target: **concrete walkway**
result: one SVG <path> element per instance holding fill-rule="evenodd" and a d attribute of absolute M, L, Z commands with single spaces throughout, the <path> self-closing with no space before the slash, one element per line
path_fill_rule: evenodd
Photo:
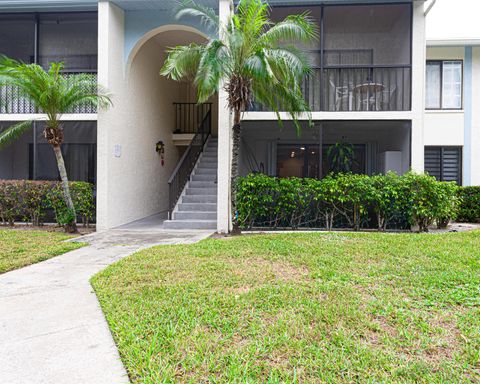
<path fill-rule="evenodd" d="M 19 270 L 0 275 L 0 384 L 121 384 L 129 381 L 98 302 L 88 281 L 92 276 L 110 264 L 141 249 L 155 245 L 193 243 L 209 236 L 212 231 L 167 231 L 157 227 L 150 231 L 146 227 L 141 231 L 132 228 L 112 231 L 85 236 L 79 241 L 88 241 L 89 246 Z"/>

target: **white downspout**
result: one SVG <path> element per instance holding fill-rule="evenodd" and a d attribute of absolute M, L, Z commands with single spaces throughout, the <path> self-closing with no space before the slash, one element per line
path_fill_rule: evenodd
<path fill-rule="evenodd" d="M 428 14 L 431 10 L 435 4 L 437 0 L 432 0 L 431 2 L 425 11 L 424 15 L 427 16 Z"/>

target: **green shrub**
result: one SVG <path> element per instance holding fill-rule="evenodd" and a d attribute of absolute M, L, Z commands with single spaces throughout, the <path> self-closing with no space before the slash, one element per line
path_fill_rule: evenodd
<path fill-rule="evenodd" d="M 457 220 L 461 222 L 480 223 L 480 186 L 469 186 L 467 187 L 460 187 L 458 191 L 459 203 L 458 215 Z"/>
<path fill-rule="evenodd" d="M 437 182 L 433 177 L 410 172 L 403 176 L 399 176 L 394 173 L 372 176 L 348 174 L 329 175 L 323 179 L 276 178 L 260 174 L 252 174 L 239 179 L 237 201 L 239 223 L 245 228 L 258 227 L 284 228 L 315 227 L 323 227 L 329 230 L 335 227 L 346 227 L 355 229 L 376 227 L 382 231 L 388 228 L 407 228 L 411 226 L 418 226 L 419 230 L 424 231 L 435 222 L 440 226 L 445 225 L 455 216 L 458 203 L 456 183 Z"/>
<path fill-rule="evenodd" d="M 395 172 L 389 172 L 385 175 L 376 175 L 371 177 L 372 189 L 371 204 L 377 220 L 377 227 L 379 231 L 384 231 L 397 219 L 402 216 L 402 212 L 405 212 L 405 203 L 402 198 L 401 187 L 401 179 Z"/>
<path fill-rule="evenodd" d="M 48 181 L 6 180 L 0 182 L 0 217 L 3 223 L 14 224 L 15 220 L 21 219 L 29 222 L 35 225 L 41 225 L 46 215 L 48 210 L 53 210 L 58 225 L 64 225 L 74 213 L 68 211 L 63 200 L 63 194 L 60 182 Z M 70 182 L 70 188 L 72 193 L 72 197 L 76 212 L 86 227 L 94 217 L 95 207 L 92 184 L 82 182 Z"/>
<path fill-rule="evenodd" d="M 4 225 L 8 223 L 10 225 L 14 225 L 15 218 L 21 213 L 21 208 L 19 203 L 20 199 L 20 190 L 21 192 L 20 182 L 16 181 L 10 182 L 4 182 L 0 181 L 0 217 Z"/>
<path fill-rule="evenodd" d="M 368 206 L 369 208 L 374 192 L 370 177 L 366 175 L 348 174 L 338 174 L 333 178 L 336 182 L 337 196 L 339 203 L 336 207 L 338 212 L 346 219 L 349 227 L 355 230 L 359 230 L 363 223 L 367 218 Z"/>
<path fill-rule="evenodd" d="M 21 205 L 19 208 L 21 211 L 23 219 L 37 226 L 41 224 L 45 216 L 46 210 L 49 208 L 48 203 L 45 197 L 49 190 L 54 187 L 54 183 L 48 182 L 40 182 L 24 180 L 21 185 L 20 192 L 20 201 Z"/>

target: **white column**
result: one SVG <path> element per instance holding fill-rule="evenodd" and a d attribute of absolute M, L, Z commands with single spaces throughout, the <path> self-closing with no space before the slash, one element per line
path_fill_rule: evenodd
<path fill-rule="evenodd" d="M 118 87 L 123 81 L 124 18 L 124 12 L 110 1 L 100 1 L 98 5 L 98 82 L 112 93 L 114 105 L 115 105 L 115 95 Z M 111 228 L 111 217 L 116 208 L 111 198 L 112 178 L 112 164 L 113 156 L 112 131 L 116 129 L 115 118 L 116 112 L 114 108 L 104 111 L 99 111 L 98 115 L 97 136 L 97 230 Z"/>
<path fill-rule="evenodd" d="M 426 58 L 426 38 L 425 25 L 424 6 L 423 2 L 413 2 L 413 25 L 412 48 L 412 115 L 411 148 L 411 168 L 417 172 L 424 172 L 424 110 L 425 98 L 424 94 L 425 84 Z"/>
<path fill-rule="evenodd" d="M 227 95 L 222 86 L 219 91 L 218 99 L 218 176 L 217 180 L 218 184 L 217 211 L 217 231 L 220 233 L 228 233 L 231 228 L 231 159 L 232 137 L 231 133 L 232 121 L 230 113 L 227 106 Z M 233 10 L 233 4 L 231 0 L 219 0 L 219 14 L 220 20 L 223 25 L 228 21 Z"/>
<path fill-rule="evenodd" d="M 471 116 L 471 132 L 470 175 L 470 185 L 480 185 L 480 108 L 477 107 L 480 105 L 480 47 L 472 47 L 472 88 L 471 103 L 472 107 Z"/>

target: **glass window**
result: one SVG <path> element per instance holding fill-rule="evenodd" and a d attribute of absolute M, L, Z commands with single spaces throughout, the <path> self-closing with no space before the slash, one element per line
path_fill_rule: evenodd
<path fill-rule="evenodd" d="M 314 144 L 307 145 L 305 144 L 293 144 L 289 145 L 278 145 L 277 150 L 277 175 L 280 177 L 301 177 L 315 178 L 319 177 L 319 146 Z"/>
<path fill-rule="evenodd" d="M 427 63 L 426 82 L 426 109 L 439 109 L 441 106 L 441 101 L 440 97 L 441 91 L 441 63 L 433 62 Z"/>
<path fill-rule="evenodd" d="M 277 146 L 277 176 L 280 177 L 318 178 L 320 175 L 320 169 L 319 144 L 281 144 Z M 366 145 L 361 145 L 354 145 L 354 160 L 352 166 L 352 173 L 359 174 L 366 174 Z M 326 175 L 331 172 L 327 156 L 329 145 L 323 145 L 322 150 L 322 175 Z"/>
<path fill-rule="evenodd" d="M 426 68 L 426 109 L 462 109 L 463 65 L 462 61 L 428 61 Z"/>
<path fill-rule="evenodd" d="M 456 61 L 447 61 L 443 63 L 443 83 L 442 100 L 443 108 L 448 109 L 461 109 L 462 105 L 462 62 Z"/>

